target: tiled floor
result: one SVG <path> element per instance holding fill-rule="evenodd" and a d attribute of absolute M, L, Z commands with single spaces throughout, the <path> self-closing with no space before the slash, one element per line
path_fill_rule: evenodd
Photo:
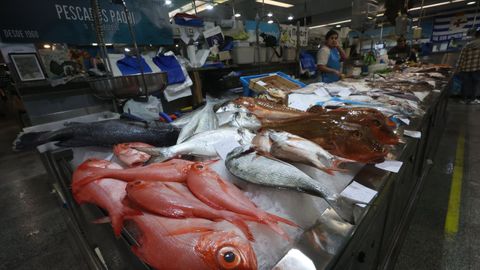
<path fill-rule="evenodd" d="M 0 269 L 10 270 L 19 269 L 88 269 L 81 254 L 76 246 L 73 236 L 67 226 L 60 206 L 48 183 L 47 174 L 38 156 L 34 152 L 15 153 L 11 151 L 11 144 L 19 129 L 13 117 L 0 117 L 0 242 Z"/>
<path fill-rule="evenodd" d="M 449 114 L 446 128 L 438 149 L 433 168 L 427 178 L 423 193 L 416 209 L 400 254 L 397 260 L 396 270 L 411 269 L 450 269 L 454 270 L 471 269 L 480 269 L 480 120 L 480 106 L 471 106 L 461 105 L 453 101 L 451 101 L 448 110 Z M 464 170 L 460 211 L 459 229 L 457 234 L 452 237 L 447 236 L 444 232 L 451 184 L 458 136 L 462 127 L 465 131 L 465 143 Z"/>

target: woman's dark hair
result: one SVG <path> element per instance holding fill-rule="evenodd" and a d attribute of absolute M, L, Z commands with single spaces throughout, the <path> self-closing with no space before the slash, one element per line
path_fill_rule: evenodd
<path fill-rule="evenodd" d="M 338 36 L 339 35 L 337 31 L 333 30 L 329 30 L 326 35 L 325 38 L 327 41 L 331 36 L 336 35 Z"/>

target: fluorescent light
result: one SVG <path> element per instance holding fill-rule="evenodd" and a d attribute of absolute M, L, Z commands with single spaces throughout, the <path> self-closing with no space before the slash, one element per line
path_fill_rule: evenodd
<path fill-rule="evenodd" d="M 240 13 L 236 13 L 234 16 L 238 18 L 239 17 L 241 17 L 241 14 Z"/>
<path fill-rule="evenodd" d="M 172 3 L 172 1 L 170 0 L 165 0 L 165 5 L 171 5 Z"/>
<path fill-rule="evenodd" d="M 339 24 L 335 26 L 337 27 L 335 28 L 340 28 L 342 26 Z"/>
<path fill-rule="evenodd" d="M 475 1 L 470 1 L 472 2 L 468 2 L 467 5 L 472 5 L 476 3 Z"/>
<path fill-rule="evenodd" d="M 288 19 L 289 20 L 293 20 L 295 18 L 292 16 L 288 16 L 287 20 Z"/>
<path fill-rule="evenodd" d="M 105 43 L 105 46 L 112 46 L 114 44 L 110 43 Z"/>
<path fill-rule="evenodd" d="M 347 23 L 351 22 L 351 19 L 347 19 L 349 20 L 346 20 L 335 22 L 330 23 L 321 25 L 313 26 L 309 27 L 309 29 L 322 28 L 320 27 L 331 26 L 341 24 Z"/>
<path fill-rule="evenodd" d="M 273 15 L 273 13 L 272 12 L 268 12 L 267 16 L 270 17 L 274 16 Z"/>
<path fill-rule="evenodd" d="M 423 9 L 425 9 L 440 6 L 446 5 L 454 3 L 465 2 L 465 0 L 454 0 L 452 1 L 448 1 L 432 4 L 423 6 Z M 409 11 L 413 11 L 422 9 L 422 7 L 420 5 L 419 7 L 415 7 L 408 10 Z"/>
<path fill-rule="evenodd" d="M 384 16 L 384 13 L 380 13 L 375 16 L 380 17 Z"/>
<path fill-rule="evenodd" d="M 97 43 L 93 43 L 90 45 L 94 46 L 98 46 L 98 44 Z"/>
<path fill-rule="evenodd" d="M 207 4 L 205 8 L 208 10 L 212 10 L 214 8 L 213 5 L 209 4 Z"/>
<path fill-rule="evenodd" d="M 132 51 L 128 48 L 124 48 L 124 49 L 125 52 L 129 52 Z"/>
<path fill-rule="evenodd" d="M 267 20 L 269 21 L 266 23 L 271 24 L 273 23 L 273 20 Z"/>
<path fill-rule="evenodd" d="M 268 5 L 279 6 L 277 7 L 289 8 L 294 6 L 291 4 L 286 3 L 278 1 L 268 0 L 256 0 L 257 3 L 263 3 Z"/>
<path fill-rule="evenodd" d="M 48 49 L 52 48 L 51 47 L 51 45 L 49 44 L 45 44 L 44 43 L 43 48 Z"/>

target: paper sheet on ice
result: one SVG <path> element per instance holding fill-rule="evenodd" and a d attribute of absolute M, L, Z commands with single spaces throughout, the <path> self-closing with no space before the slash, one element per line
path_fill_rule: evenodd
<path fill-rule="evenodd" d="M 364 186 L 359 183 L 355 181 L 353 181 L 350 185 L 345 188 L 341 193 L 342 196 L 351 199 L 355 201 L 362 202 L 368 204 L 374 198 L 377 193 L 376 191 Z M 367 205 L 363 204 L 357 204 L 361 207 L 365 207 Z"/>
<path fill-rule="evenodd" d="M 238 142 L 234 140 L 230 140 L 226 139 L 227 140 L 223 140 L 214 144 L 214 148 L 222 160 L 225 160 L 228 154 L 229 153 L 234 149 L 240 146 L 241 146 Z"/>
<path fill-rule="evenodd" d="M 299 94 L 293 93 L 289 95 L 288 100 L 288 105 L 290 108 L 294 108 L 302 111 L 306 111 L 309 108 L 314 105 L 318 102 L 323 102 L 330 99 L 330 97 L 329 96 L 325 97 L 321 97 L 316 94 Z"/>

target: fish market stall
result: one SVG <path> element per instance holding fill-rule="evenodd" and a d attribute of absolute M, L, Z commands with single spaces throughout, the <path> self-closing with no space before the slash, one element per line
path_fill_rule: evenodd
<path fill-rule="evenodd" d="M 443 127 L 447 100 L 445 91 L 450 69 L 440 66 L 427 66 L 331 84 L 313 83 L 290 91 L 273 86 L 260 88 L 257 98 L 207 99 L 206 105 L 171 123 L 134 123 L 121 119 L 115 114 L 101 114 L 28 128 L 14 143 L 18 150 L 37 147 L 52 178 L 52 183 L 75 230 L 93 269 L 289 269 L 367 269 L 392 267 L 433 157 Z"/>

